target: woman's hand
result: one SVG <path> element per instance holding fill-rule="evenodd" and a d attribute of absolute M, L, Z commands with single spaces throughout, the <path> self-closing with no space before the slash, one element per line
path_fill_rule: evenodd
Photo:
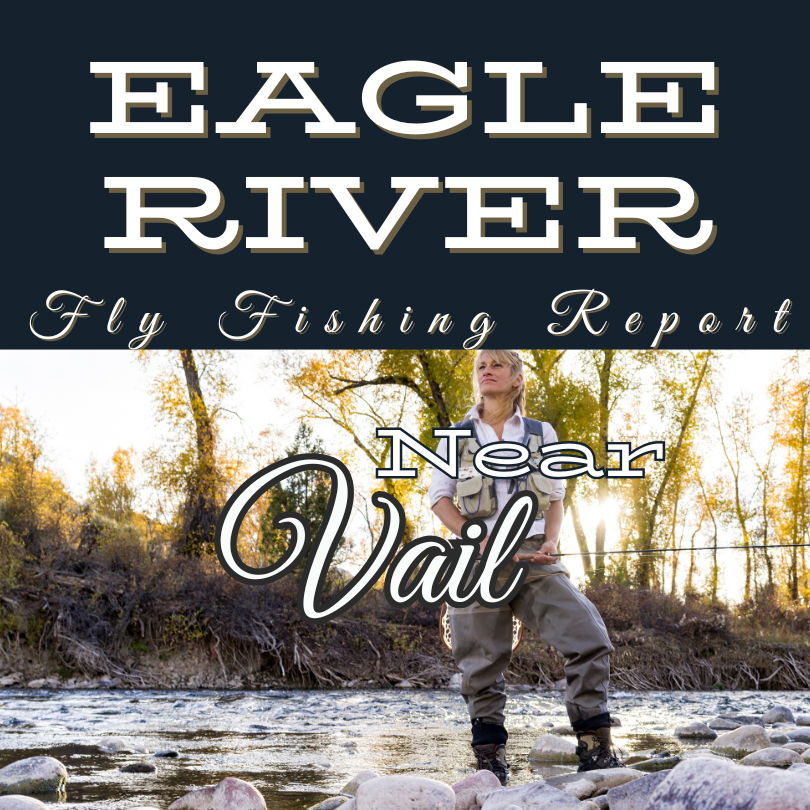
<path fill-rule="evenodd" d="M 558 562 L 557 553 L 557 540 L 546 540 L 531 560 L 530 562 L 542 565 L 548 565 Z"/>

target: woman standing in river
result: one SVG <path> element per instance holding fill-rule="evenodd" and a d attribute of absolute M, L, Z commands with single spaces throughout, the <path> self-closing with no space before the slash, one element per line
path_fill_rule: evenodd
<path fill-rule="evenodd" d="M 508 735 L 504 726 L 506 694 L 503 673 L 512 658 L 512 614 L 565 657 L 566 708 L 578 741 L 579 771 L 623 766 L 612 753 L 610 718 L 607 706 L 611 645 L 603 621 L 590 601 L 570 582 L 568 569 L 555 558 L 563 514 L 564 483 L 534 472 L 517 482 L 538 496 L 539 512 L 520 551 L 535 553 L 528 563 L 529 573 L 523 585 L 510 602 L 493 609 L 476 604 L 463 608 L 449 608 L 454 660 L 463 674 L 461 691 L 468 708 L 472 724 L 472 743 L 479 769 L 492 770 L 504 785 L 509 778 L 505 750 Z M 516 351 L 477 351 L 472 379 L 475 404 L 458 427 L 472 428 L 473 438 L 459 440 L 459 479 L 452 479 L 434 467 L 429 493 L 432 510 L 447 528 L 458 537 L 467 519 L 482 519 L 491 531 L 515 488 L 516 480 L 484 478 L 473 468 L 472 457 L 481 446 L 498 441 L 519 442 L 529 447 L 535 469 L 541 457 L 540 446 L 558 441 L 552 426 L 525 418 L 525 386 L 522 358 Z M 440 443 L 438 453 L 447 458 L 446 446 Z M 488 540 L 488 534 L 481 543 L 482 554 Z M 508 576 L 512 562 L 501 575 Z"/>

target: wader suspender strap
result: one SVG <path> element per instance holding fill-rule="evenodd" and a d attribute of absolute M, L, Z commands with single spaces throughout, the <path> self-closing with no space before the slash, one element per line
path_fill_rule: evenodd
<path fill-rule="evenodd" d="M 540 438 L 540 447 L 544 446 L 544 434 L 543 425 L 541 421 L 523 417 L 524 425 L 524 435 L 521 443 L 528 448 L 529 440 L 530 435 L 538 435 Z M 508 492 L 510 495 L 513 491 L 515 486 L 515 479 L 511 478 Z M 533 468 L 531 472 L 536 472 L 540 468 Z"/>

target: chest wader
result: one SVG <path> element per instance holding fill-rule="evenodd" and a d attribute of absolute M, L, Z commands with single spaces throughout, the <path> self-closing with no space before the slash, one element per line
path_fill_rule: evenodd
<path fill-rule="evenodd" d="M 524 433 L 522 442 L 530 451 L 532 472 L 510 481 L 509 494 L 530 489 L 538 498 L 538 518 L 549 507 L 552 482 L 538 471 L 542 455 L 541 451 L 544 441 L 542 422 L 523 417 Z M 490 517 L 496 510 L 495 479 L 477 474 L 471 478 L 457 481 L 457 499 L 459 508 L 464 516 L 472 519 Z M 472 430 L 474 436 L 463 439 L 459 454 L 459 467 L 473 467 L 473 458 L 481 447 L 473 420 L 456 423 L 455 427 Z M 452 635 L 448 606 L 443 603 L 440 613 L 440 633 L 443 644 L 452 652 Z M 517 616 L 512 615 L 512 652 L 523 642 L 524 626 Z"/>

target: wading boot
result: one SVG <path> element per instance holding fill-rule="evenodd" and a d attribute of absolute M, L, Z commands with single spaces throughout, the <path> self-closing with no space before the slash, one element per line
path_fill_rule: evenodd
<path fill-rule="evenodd" d="M 622 768 L 626 766 L 617 759 L 613 752 L 610 727 L 603 727 L 590 731 L 577 733 L 578 743 L 576 751 L 580 761 L 578 772 L 612 768 Z"/>
<path fill-rule="evenodd" d="M 504 787 L 509 779 L 508 771 L 509 766 L 506 761 L 504 744 L 489 743 L 471 746 L 476 756 L 478 770 L 488 770 L 493 772 Z"/>

